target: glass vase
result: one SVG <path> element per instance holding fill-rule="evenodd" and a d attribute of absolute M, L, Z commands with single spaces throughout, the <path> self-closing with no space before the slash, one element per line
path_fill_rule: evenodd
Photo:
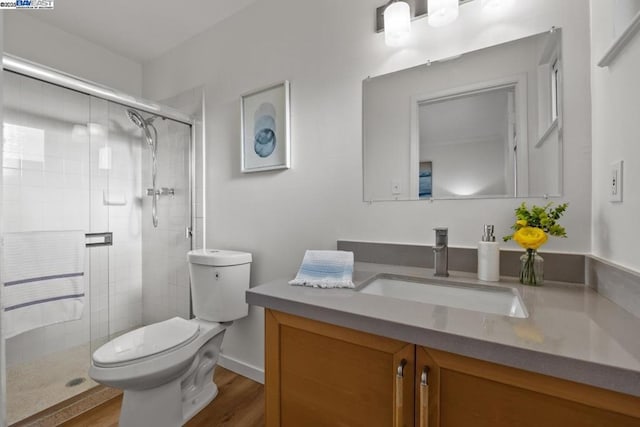
<path fill-rule="evenodd" d="M 520 273 L 520 283 L 532 286 L 539 286 L 543 284 L 544 280 L 544 261 L 542 257 L 538 255 L 536 250 L 532 249 L 527 249 L 526 253 L 520 257 L 521 264 Z"/>

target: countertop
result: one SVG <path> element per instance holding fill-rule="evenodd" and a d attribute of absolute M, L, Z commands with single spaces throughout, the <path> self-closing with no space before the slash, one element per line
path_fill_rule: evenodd
<path fill-rule="evenodd" d="M 584 285 L 545 282 L 543 287 L 522 286 L 514 278 L 502 278 L 492 286 L 506 286 L 518 289 L 529 315 L 528 319 L 517 318 L 361 293 L 350 289 L 325 289 L 287 285 L 288 279 L 275 280 L 252 288 L 246 292 L 247 303 L 312 319 L 458 354 L 612 390 L 640 397 L 640 319 Z M 364 263 L 355 263 L 354 279 L 355 288 L 380 272 L 429 279 L 433 279 L 433 269 Z M 477 280 L 474 273 L 450 272 L 451 276 L 437 280 L 482 285 L 489 284 Z"/>

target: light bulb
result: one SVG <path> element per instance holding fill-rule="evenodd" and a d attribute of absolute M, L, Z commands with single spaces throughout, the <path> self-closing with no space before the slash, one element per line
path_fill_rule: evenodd
<path fill-rule="evenodd" d="M 459 12 L 459 5 L 458 0 L 428 0 L 428 22 L 431 27 L 440 27 L 450 23 L 457 19 Z"/>
<path fill-rule="evenodd" d="M 384 20 L 385 42 L 388 46 L 396 47 L 404 45 L 408 40 L 410 36 L 411 26 L 410 8 L 407 2 L 402 1 L 398 1 L 387 6 L 384 12 Z"/>

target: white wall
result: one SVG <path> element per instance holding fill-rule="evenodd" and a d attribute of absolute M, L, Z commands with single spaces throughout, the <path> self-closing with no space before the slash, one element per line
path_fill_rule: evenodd
<path fill-rule="evenodd" d="M 588 6 L 585 1 L 521 0 L 503 19 L 480 16 L 480 1 L 463 5 L 460 19 L 448 28 L 428 29 L 424 20 L 415 21 L 412 45 L 401 50 L 385 47 L 383 35 L 372 32 L 374 11 L 380 0 L 343 1 L 273 0 L 258 2 L 143 67 L 144 96 L 160 100 L 201 84 L 207 88 L 207 246 L 245 250 L 253 252 L 252 286 L 278 277 L 289 278 L 295 274 L 305 248 L 334 248 L 338 238 L 427 244 L 433 242 L 432 226 L 449 225 L 451 245 L 476 246 L 484 223 L 495 223 L 498 234 L 507 234 L 518 200 L 362 203 L 361 85 L 364 78 L 423 63 L 429 58 L 440 58 L 544 31 L 554 25 L 564 28 L 566 85 L 565 122 L 565 194 L 570 206 L 566 221 L 570 239 L 551 239 L 545 250 L 589 252 L 590 198 L 590 120 L 589 93 Z M 285 79 L 291 80 L 293 168 L 288 171 L 240 174 L 240 146 L 239 97 L 244 92 Z M 263 365 L 263 327 L 261 310 L 253 308 L 248 318 L 236 323 L 225 338 L 224 353 L 229 356 L 259 367 Z"/>
<path fill-rule="evenodd" d="M 140 96 L 142 85 L 142 66 L 138 63 L 114 53 L 100 46 L 37 19 L 38 14 L 48 12 L 39 10 L 20 11 L 12 10 L 5 13 L 4 34 L 4 52 L 8 53 L 102 84 L 125 92 L 135 96 Z"/>
<path fill-rule="evenodd" d="M 508 90 L 502 89 L 498 91 L 489 92 L 438 102 L 420 105 L 418 114 L 420 142 L 419 153 L 419 162 L 432 161 L 432 176 L 433 198 L 441 198 L 461 196 L 503 195 L 507 193 L 507 184 L 513 180 L 513 170 L 511 166 L 507 169 L 507 157 L 512 151 L 507 141 L 509 109 L 508 104 Z"/>
<path fill-rule="evenodd" d="M 505 141 L 496 138 L 492 140 L 487 139 L 453 145 L 449 144 L 428 144 L 427 153 L 425 159 L 432 162 L 433 187 L 433 198 L 441 198 L 468 196 L 481 196 L 485 195 L 498 196 L 508 194 L 506 189 L 505 158 Z"/>
<path fill-rule="evenodd" d="M 5 350 L 5 345 L 4 341 L 1 337 L 3 336 L 2 319 L 2 315 L 0 315 L 0 426 L 6 426 L 6 385 Z M 4 232 L 2 228 L 3 210 L 3 198 L 2 194 L 3 176 L 0 175 L 0 236 Z M 4 45 L 3 29 L 4 27 L 4 12 L 0 10 L 0 50 L 1 52 Z M 3 73 L 0 73 L 0 99 L 2 99 L 3 93 Z M 0 103 L 0 123 L 3 119 L 3 103 Z M 0 259 L 3 255 L 3 243 L 0 247 Z M 0 164 L 3 160 L 2 150 L 0 150 Z M 0 266 L 0 282 L 2 282 L 2 272 Z M 3 131 L 0 127 L 0 139 L 3 135 Z M 0 307 L 2 306 L 2 302 L 0 299 Z"/>
<path fill-rule="evenodd" d="M 638 33 L 608 68 L 599 68 L 596 64 L 614 40 L 614 0 L 591 1 L 591 63 L 593 104 L 592 109 L 593 143 L 593 195 L 592 250 L 595 255 L 640 272 L 640 259 L 638 255 L 638 215 L 640 208 L 640 94 L 638 83 L 638 72 L 640 68 L 640 37 Z M 612 203 L 608 201 L 610 173 L 610 164 L 623 159 L 623 203 Z"/>

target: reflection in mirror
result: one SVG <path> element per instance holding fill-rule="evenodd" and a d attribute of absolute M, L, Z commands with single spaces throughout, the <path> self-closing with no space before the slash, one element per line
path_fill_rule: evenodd
<path fill-rule="evenodd" d="M 364 199 L 368 201 L 397 200 L 560 196 L 561 192 L 562 160 L 561 104 L 562 84 L 561 42 L 560 29 L 466 54 L 454 59 L 432 63 L 365 80 L 363 85 Z"/>
<path fill-rule="evenodd" d="M 516 153 L 512 148 L 515 144 L 515 86 L 508 85 L 504 87 L 486 89 L 475 92 L 470 91 L 461 95 L 418 102 L 419 150 L 420 164 L 419 179 L 423 180 L 422 164 L 428 163 L 432 180 L 435 164 L 437 179 L 431 181 L 432 192 L 425 191 L 420 184 L 419 198 L 437 198 L 475 195 L 480 196 L 501 196 L 509 194 L 515 195 L 513 188 L 517 188 L 514 157 Z"/>

